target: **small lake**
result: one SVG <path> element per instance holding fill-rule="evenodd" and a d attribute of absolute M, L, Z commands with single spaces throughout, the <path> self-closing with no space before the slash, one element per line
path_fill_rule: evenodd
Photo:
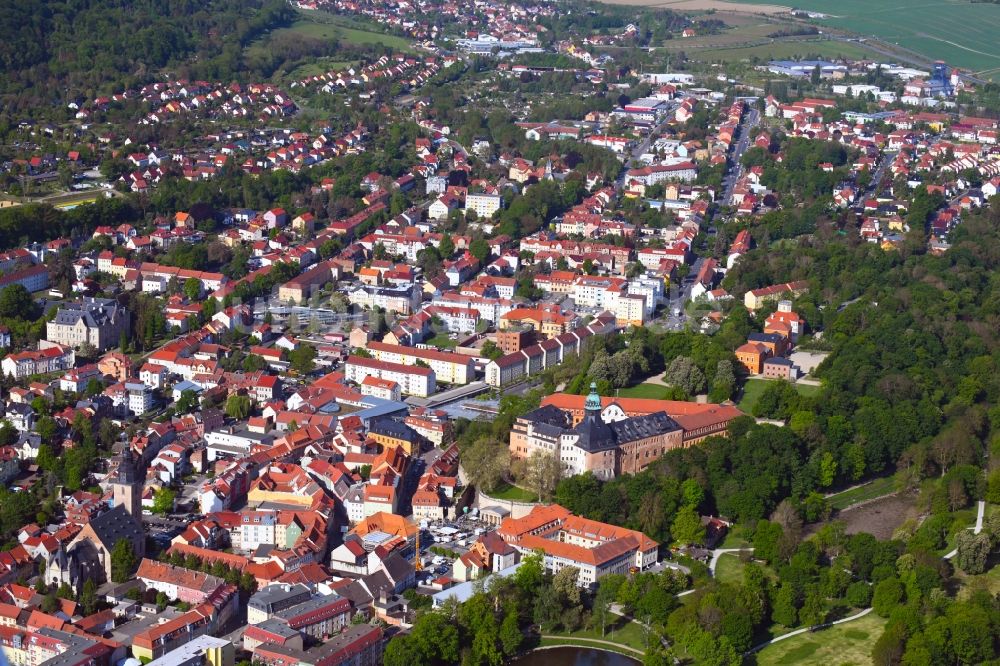
<path fill-rule="evenodd" d="M 587 648 L 571 647 L 560 647 L 534 651 L 512 662 L 512 666 L 635 666 L 641 662 L 616 653 Z"/>

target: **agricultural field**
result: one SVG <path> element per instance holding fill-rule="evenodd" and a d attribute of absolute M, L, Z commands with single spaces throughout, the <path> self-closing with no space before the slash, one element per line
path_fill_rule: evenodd
<path fill-rule="evenodd" d="M 737 4 L 723 0 L 600 0 L 606 4 L 638 6 L 653 8 L 662 8 L 677 11 L 701 12 L 708 11 L 737 11 L 762 15 L 787 13 L 790 8 L 784 5 L 749 2 Z"/>
<path fill-rule="evenodd" d="M 756 44 L 748 46 L 735 46 L 719 48 L 693 49 L 686 51 L 689 58 L 705 62 L 729 62 L 758 59 L 762 61 L 773 59 L 808 59 L 812 58 L 833 59 L 845 58 L 852 59 L 874 59 L 878 57 L 876 53 L 867 49 L 862 44 L 833 40 L 815 39 L 809 40 L 801 39 L 776 40 L 763 44 Z"/>
<path fill-rule="evenodd" d="M 941 59 L 952 65 L 989 75 L 1000 70 L 1000 48 L 997 44 L 996 35 L 1000 29 L 1000 5 L 991 3 L 974 3 L 967 0 L 943 0 L 931 3 L 908 0 L 890 0 L 874 4 L 865 0 L 798 0 L 793 4 L 797 9 L 827 14 L 826 18 L 816 20 L 817 25 L 839 29 L 908 49 L 932 60 Z"/>
<path fill-rule="evenodd" d="M 765 648 L 749 659 L 750 663 L 755 663 L 759 666 L 782 666 L 787 665 L 808 666 L 859 666 L 871 663 L 871 650 L 881 634 L 886 620 L 871 612 L 862 618 L 814 632 L 807 632 L 773 644 Z"/>

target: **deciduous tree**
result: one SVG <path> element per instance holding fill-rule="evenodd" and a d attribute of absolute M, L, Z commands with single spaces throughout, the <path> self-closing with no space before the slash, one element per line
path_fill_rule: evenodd
<path fill-rule="evenodd" d="M 112 581 L 116 583 L 123 583 L 131 579 L 131 577 L 137 565 L 137 559 L 131 544 L 127 539 L 121 538 L 114 545 L 111 554 L 111 573 Z"/>
<path fill-rule="evenodd" d="M 706 534 L 706 529 L 701 522 L 700 516 L 693 506 L 687 505 L 678 510 L 671 526 L 671 532 L 676 542 L 686 545 L 692 544 L 703 545 Z"/>
<path fill-rule="evenodd" d="M 955 560 L 958 567 L 968 574 L 972 575 L 984 573 L 987 563 L 992 547 L 990 535 L 985 533 L 974 534 L 964 529 L 956 537 L 957 549 Z"/>

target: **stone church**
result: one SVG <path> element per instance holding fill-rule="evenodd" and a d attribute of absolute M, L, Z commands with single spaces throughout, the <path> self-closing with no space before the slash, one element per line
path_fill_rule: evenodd
<path fill-rule="evenodd" d="M 57 586 L 66 582 L 78 592 L 87 580 L 93 580 L 98 585 L 111 580 L 112 568 L 111 554 L 117 541 L 124 539 L 130 544 L 137 561 L 141 560 L 145 553 L 145 537 L 141 520 L 141 498 L 143 487 L 143 478 L 137 469 L 130 450 L 120 456 L 116 473 L 111 484 L 113 493 L 113 507 L 91 519 L 69 544 L 57 550 L 46 563 L 45 579 L 48 584 Z"/>

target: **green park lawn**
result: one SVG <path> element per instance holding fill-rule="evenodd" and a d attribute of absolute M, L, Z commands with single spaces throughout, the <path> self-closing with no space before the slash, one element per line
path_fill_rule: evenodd
<path fill-rule="evenodd" d="M 886 620 L 871 612 L 860 619 L 818 631 L 804 633 L 768 646 L 755 655 L 753 659 L 758 666 L 860 666 L 872 663 L 871 656 L 872 648 L 881 634 Z"/>
<path fill-rule="evenodd" d="M 1000 593 L 1000 565 L 996 565 L 998 559 L 995 555 L 991 557 L 990 562 L 993 566 L 983 574 L 975 575 L 969 575 L 956 568 L 955 577 L 961 584 L 961 589 L 958 594 L 959 598 L 970 595 L 974 591 L 982 589 L 993 595 Z"/>
<path fill-rule="evenodd" d="M 670 394 L 670 388 L 662 385 L 649 383 L 643 383 L 631 387 L 620 389 L 617 394 L 621 397 L 656 399 L 667 399 Z"/>
<path fill-rule="evenodd" d="M 743 581 L 743 573 L 745 565 L 740 559 L 738 554 L 723 554 L 720 557 L 716 566 L 715 578 L 723 583 L 728 583 L 734 585 L 741 585 Z"/>
<path fill-rule="evenodd" d="M 752 413 L 752 409 L 769 383 L 765 380 L 755 379 L 748 379 L 744 385 L 742 396 L 738 404 L 739 409 L 748 414 Z"/>
<path fill-rule="evenodd" d="M 750 415 L 754 406 L 768 385 L 773 380 L 768 380 L 755 378 L 751 378 L 746 381 L 743 388 L 743 393 L 738 404 L 739 409 Z M 818 394 L 822 387 L 808 384 L 796 383 L 792 385 L 801 396 L 810 397 Z"/>
<path fill-rule="evenodd" d="M 335 41 L 356 46 L 369 46 L 373 45 L 384 46 L 396 51 L 408 52 L 412 50 L 412 42 L 402 37 L 369 30 L 363 24 L 320 11 L 307 12 L 299 11 L 300 18 L 287 28 L 280 28 L 264 36 L 246 48 L 246 55 L 252 58 L 260 55 L 268 50 L 272 40 L 285 36 Z M 339 61 L 331 60 L 328 68 L 324 62 L 322 72 L 338 68 Z M 308 69 L 305 73 L 295 72 L 299 77 L 309 75 Z"/>
<path fill-rule="evenodd" d="M 805 397 L 812 397 L 819 394 L 822 387 L 817 385 L 797 383 L 794 386 L 799 394 Z"/>
<path fill-rule="evenodd" d="M 740 557 L 740 553 L 726 553 L 721 555 L 716 566 L 715 578 L 721 582 L 736 585 L 742 585 L 743 581 L 743 573 L 746 565 Z M 778 582 L 778 576 L 770 567 L 760 562 L 757 562 L 767 577 L 774 582 Z"/>
<path fill-rule="evenodd" d="M 893 475 L 873 480 L 869 483 L 829 496 L 828 501 L 832 509 L 843 509 L 859 502 L 884 496 L 895 491 L 895 479 Z"/>
<path fill-rule="evenodd" d="M 447 333 L 438 333 L 437 335 L 427 340 L 425 344 L 433 345 L 437 347 L 451 349 L 457 346 L 458 341 L 456 339 L 452 339 Z"/>
<path fill-rule="evenodd" d="M 743 526 L 738 525 L 733 525 L 728 531 L 725 538 L 722 543 L 716 547 L 726 549 L 735 548 L 739 548 L 751 546 L 750 542 L 745 538 Z"/>
<path fill-rule="evenodd" d="M 538 498 L 537 494 L 515 485 L 503 481 L 494 491 L 487 493 L 492 498 L 511 501 L 526 502 L 536 502 Z"/>
<path fill-rule="evenodd" d="M 600 629 L 582 629 L 572 632 L 561 632 L 551 635 L 561 637 L 552 639 L 542 639 L 542 645 L 553 645 L 561 643 L 555 642 L 563 638 L 568 641 L 580 640 L 578 643 L 569 642 L 566 644 L 586 645 L 585 640 L 605 641 L 620 644 L 644 653 L 646 645 L 645 632 L 642 626 L 635 622 L 624 618 L 618 617 L 614 624 L 608 626 L 602 637 Z"/>

